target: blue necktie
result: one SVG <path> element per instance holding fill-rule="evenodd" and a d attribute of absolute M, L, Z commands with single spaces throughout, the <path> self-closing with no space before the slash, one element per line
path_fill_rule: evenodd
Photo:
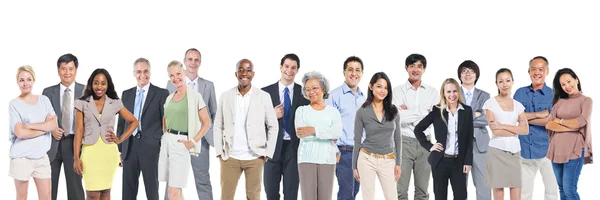
<path fill-rule="evenodd" d="M 466 93 L 466 104 L 470 106 L 471 104 L 472 99 L 472 95 L 470 91 Z"/>
<path fill-rule="evenodd" d="M 284 110 L 284 119 L 283 123 L 284 125 L 284 129 L 287 133 L 291 133 L 291 120 L 292 116 L 291 109 L 291 101 L 289 95 L 289 89 L 286 87 L 284 90 L 284 100 L 283 104 Z"/>
<path fill-rule="evenodd" d="M 141 87 L 135 99 L 134 111 L 134 115 L 137 120 L 139 121 L 141 112 L 141 108 L 143 97 L 144 89 L 142 88 Z M 136 128 L 132 134 L 134 136 L 136 136 L 139 130 L 140 125 L 141 127 L 141 122 L 138 127 L 139 128 Z"/>

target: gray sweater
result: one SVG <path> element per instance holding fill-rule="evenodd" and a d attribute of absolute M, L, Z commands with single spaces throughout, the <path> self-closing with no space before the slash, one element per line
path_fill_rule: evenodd
<path fill-rule="evenodd" d="M 400 119 L 398 114 L 394 120 L 388 121 L 384 115 L 382 122 L 379 122 L 371 104 L 365 107 L 367 108 L 359 108 L 356 113 L 354 132 L 355 132 L 354 141 L 353 157 L 352 162 L 353 169 L 357 169 L 357 161 L 359 153 L 359 149 L 363 148 L 371 153 L 380 154 L 384 154 L 395 153 L 395 162 L 396 166 L 401 166 L 402 140 L 400 129 Z M 361 143 L 363 133 L 363 129 L 365 133 L 365 140 Z"/>

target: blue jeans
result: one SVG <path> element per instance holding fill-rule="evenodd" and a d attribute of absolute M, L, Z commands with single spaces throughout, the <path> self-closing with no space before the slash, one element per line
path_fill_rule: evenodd
<path fill-rule="evenodd" d="M 354 173 L 352 167 L 352 150 L 340 150 L 341 154 L 339 163 L 337 163 L 336 168 L 336 175 L 338 183 L 339 189 L 337 196 L 337 200 L 354 200 L 359 190 L 360 186 L 359 182 L 354 179 Z"/>
<path fill-rule="evenodd" d="M 560 199 L 563 200 L 581 200 L 577 191 L 577 185 L 578 181 L 584 162 L 584 155 L 582 151 L 582 157 L 570 160 L 566 163 L 552 163 L 554 171 L 557 181 L 559 189 Z"/>

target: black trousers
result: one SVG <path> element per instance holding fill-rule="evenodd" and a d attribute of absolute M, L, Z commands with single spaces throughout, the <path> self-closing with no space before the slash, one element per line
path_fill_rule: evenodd
<path fill-rule="evenodd" d="M 158 161 L 160 145 L 156 145 L 156 139 L 149 135 L 145 136 L 141 135 L 140 139 L 133 136 L 128 138 L 130 146 L 127 153 L 129 154 L 123 162 L 122 197 L 123 200 L 128 199 L 133 200 L 137 199 L 138 193 L 140 172 L 142 175 L 146 194 L 146 198 L 141 198 L 139 199 L 157 200 L 159 199 L 158 188 L 159 184 L 158 179 Z M 140 131 L 138 134 L 142 134 Z"/>
<path fill-rule="evenodd" d="M 450 180 L 451 185 L 454 197 L 454 200 L 463 200 L 467 199 L 467 174 L 463 173 L 463 164 L 459 163 L 459 159 L 455 158 L 442 158 L 440 162 L 436 168 L 432 168 L 432 172 L 434 184 L 434 194 L 436 200 L 447 200 L 448 186 L 448 180 Z"/>
<path fill-rule="evenodd" d="M 280 184 L 283 176 L 283 200 L 296 200 L 298 195 L 299 185 L 299 179 L 297 157 L 297 150 L 294 148 L 289 140 L 284 140 L 282 144 L 281 155 L 278 161 L 269 160 L 265 163 L 263 175 L 266 195 L 268 200 L 280 200 Z"/>

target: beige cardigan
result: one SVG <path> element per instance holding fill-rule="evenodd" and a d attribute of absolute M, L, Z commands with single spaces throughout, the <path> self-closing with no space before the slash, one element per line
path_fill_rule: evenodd
<path fill-rule="evenodd" d="M 207 107 L 200 93 L 188 87 L 187 90 L 188 115 L 188 140 L 192 140 L 195 137 L 202 126 L 198 115 L 198 111 L 202 108 Z M 189 150 L 191 155 L 198 156 L 201 151 L 201 142 L 197 142 L 195 146 Z M 175 93 L 175 92 L 169 95 L 166 100 L 164 105 L 165 109 L 167 104 L 171 101 Z"/>

